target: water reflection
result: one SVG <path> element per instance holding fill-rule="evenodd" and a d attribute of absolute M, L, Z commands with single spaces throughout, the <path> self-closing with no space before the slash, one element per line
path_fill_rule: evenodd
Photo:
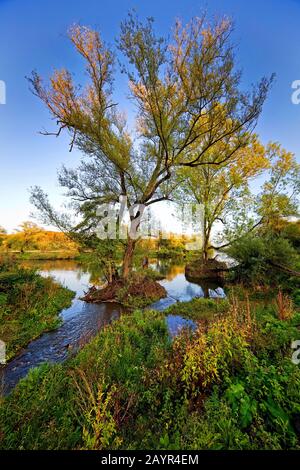
<path fill-rule="evenodd" d="M 168 315 L 166 319 L 169 332 L 171 336 L 172 337 L 177 336 L 184 329 L 188 328 L 192 330 L 194 330 L 196 326 L 196 325 L 192 320 L 188 319 L 186 319 L 178 315 Z"/>
<path fill-rule="evenodd" d="M 184 273 L 185 269 L 185 265 L 171 264 L 167 266 L 158 266 L 152 262 L 151 267 L 156 269 L 165 276 L 164 280 L 159 282 L 167 289 L 168 296 L 153 304 L 153 308 L 160 310 L 163 310 L 176 302 L 184 302 L 189 301 L 195 298 L 203 297 L 208 298 L 224 298 L 225 296 L 224 289 L 215 282 L 207 280 L 203 280 L 200 285 L 187 280 Z"/>

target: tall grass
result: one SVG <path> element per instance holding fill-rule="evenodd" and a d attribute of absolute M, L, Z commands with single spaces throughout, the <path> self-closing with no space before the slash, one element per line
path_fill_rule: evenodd
<path fill-rule="evenodd" d="M 11 259 L 3 259 L 0 262 L 0 337 L 6 344 L 7 360 L 11 359 L 15 354 L 31 340 L 35 338 L 45 331 L 55 328 L 60 324 L 59 314 L 62 309 L 69 306 L 74 295 L 74 293 L 56 283 L 50 278 L 44 278 L 32 270 L 25 269 L 19 266 Z"/>
<path fill-rule="evenodd" d="M 300 315 L 296 313 L 291 319 L 279 320 L 275 306 L 253 305 L 249 302 L 232 299 L 226 310 L 205 322 L 200 322 L 195 333 L 186 331 L 171 342 L 166 326 L 163 312 L 149 311 L 126 314 L 103 330 L 73 358 L 69 359 L 64 365 L 46 365 L 32 371 L 0 405 L 0 425 L 1 447 L 7 449 L 221 449 L 299 449 L 296 421 L 299 408 L 300 369 L 291 362 L 290 343 L 299 335 Z M 187 311 L 189 306 L 183 304 L 182 309 Z"/>

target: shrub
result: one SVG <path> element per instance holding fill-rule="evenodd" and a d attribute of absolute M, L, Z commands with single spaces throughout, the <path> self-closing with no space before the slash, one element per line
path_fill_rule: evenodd
<path fill-rule="evenodd" d="M 297 258 L 297 253 L 288 240 L 280 236 L 268 235 L 261 237 L 257 235 L 250 235 L 235 242 L 228 250 L 228 254 L 235 259 L 238 263 L 233 272 L 236 279 L 245 283 L 266 285 L 267 284 L 271 285 L 276 282 L 280 282 L 288 276 L 281 271 L 277 266 L 283 266 L 287 268 L 293 268 Z"/>

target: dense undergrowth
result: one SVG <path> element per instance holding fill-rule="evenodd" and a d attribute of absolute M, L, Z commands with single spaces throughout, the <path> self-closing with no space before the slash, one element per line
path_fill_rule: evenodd
<path fill-rule="evenodd" d="M 50 278 L 44 278 L 32 270 L 25 269 L 15 264 L 14 260 L 2 259 L 0 261 L 0 339 L 6 343 L 6 359 L 9 360 L 23 347 L 30 341 L 46 331 L 56 328 L 60 323 L 59 313 L 65 308 L 69 306 L 74 295 L 69 289 L 63 287 L 56 283 Z"/>
<path fill-rule="evenodd" d="M 232 299 L 229 306 L 227 301 L 213 304 L 199 299 L 173 307 L 184 315 L 199 321 L 197 331 L 193 334 L 185 332 L 171 342 L 162 312 L 148 311 L 125 315 L 102 331 L 72 359 L 61 365 L 45 365 L 32 371 L 2 403 L 0 409 L 1 447 L 19 449 L 67 449 L 71 448 L 102 449 L 299 449 L 300 388 L 300 368 L 292 362 L 291 342 L 299 338 L 300 315 L 296 311 L 283 315 L 288 307 L 283 299 L 281 303 L 275 302 L 267 306 L 257 305 L 252 309 L 249 302 L 242 302 Z M 209 321 L 201 322 L 201 304 L 212 313 Z"/>

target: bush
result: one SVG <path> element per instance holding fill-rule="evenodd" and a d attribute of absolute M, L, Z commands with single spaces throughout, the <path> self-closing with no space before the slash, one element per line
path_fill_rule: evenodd
<path fill-rule="evenodd" d="M 282 237 L 270 235 L 262 237 L 255 235 L 250 235 L 235 242 L 228 250 L 228 254 L 239 263 L 234 270 L 234 274 L 235 280 L 245 283 L 267 285 L 283 282 L 289 276 L 277 267 L 282 266 L 293 269 L 297 258 L 297 253 L 288 240 Z"/>

